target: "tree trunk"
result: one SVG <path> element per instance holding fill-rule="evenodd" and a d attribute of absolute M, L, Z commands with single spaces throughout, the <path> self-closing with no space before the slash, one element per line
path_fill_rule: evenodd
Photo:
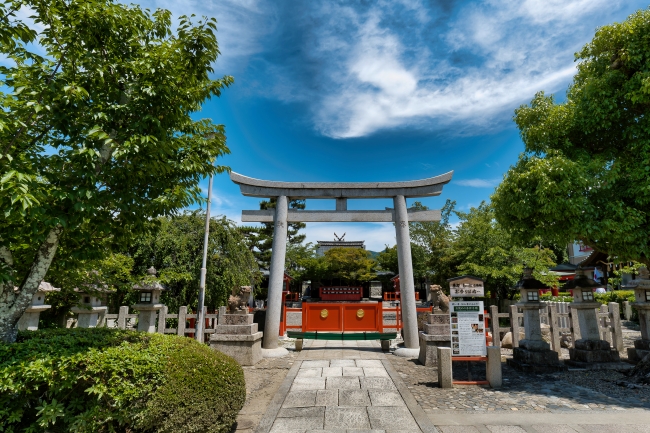
<path fill-rule="evenodd" d="M 51 229 L 43 243 L 38 250 L 35 258 L 29 271 L 25 277 L 18 290 L 14 291 L 10 284 L 6 285 L 0 292 L 0 340 L 6 342 L 15 342 L 17 333 L 16 325 L 20 318 L 31 303 L 33 297 L 44 278 L 52 262 L 58 247 L 60 237 L 63 231 L 63 227 L 58 225 Z"/>

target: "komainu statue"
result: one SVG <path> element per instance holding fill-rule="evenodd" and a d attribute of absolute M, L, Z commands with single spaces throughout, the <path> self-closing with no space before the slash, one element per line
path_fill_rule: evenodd
<path fill-rule="evenodd" d="M 250 296 L 251 290 L 251 286 L 241 286 L 239 287 L 235 286 L 232 290 L 231 294 L 228 301 L 228 305 L 230 314 L 239 313 L 245 313 L 247 304 Z"/>
<path fill-rule="evenodd" d="M 449 297 L 446 296 L 442 290 L 442 287 L 439 285 L 430 285 L 430 291 L 433 302 L 434 308 L 438 308 L 444 313 L 449 313 L 449 301 L 450 303 Z"/>

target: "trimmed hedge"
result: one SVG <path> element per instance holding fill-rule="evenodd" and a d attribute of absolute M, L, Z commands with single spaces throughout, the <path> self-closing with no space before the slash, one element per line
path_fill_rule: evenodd
<path fill-rule="evenodd" d="M 0 432 L 124 432 L 208 432 L 223 433 L 229 431 L 245 399 L 245 384 L 242 369 L 233 359 L 193 340 L 183 337 L 99 328 L 95 329 L 58 329 L 21 332 L 15 344 L 0 344 Z"/>

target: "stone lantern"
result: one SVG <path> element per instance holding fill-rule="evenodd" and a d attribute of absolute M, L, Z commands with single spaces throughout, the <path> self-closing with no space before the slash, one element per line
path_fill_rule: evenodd
<path fill-rule="evenodd" d="M 44 282 L 40 282 L 37 292 L 33 295 L 31 303 L 27 308 L 17 323 L 17 328 L 20 330 L 27 330 L 34 331 L 38 329 L 39 320 L 41 312 L 51 308 L 51 305 L 45 305 L 45 297 L 47 293 L 60 291 L 60 288 L 54 288 L 50 283 Z"/>
<path fill-rule="evenodd" d="M 152 333 L 156 333 L 156 319 L 158 311 L 163 308 L 164 304 L 160 303 L 160 298 L 162 291 L 166 290 L 156 279 L 156 270 L 153 266 L 147 270 L 148 278 L 137 286 L 136 284 L 133 288 L 138 294 L 138 303 L 133 305 L 133 309 L 139 312 L 138 319 L 138 325 L 137 330 Z"/>
<path fill-rule="evenodd" d="M 102 289 L 90 290 L 88 292 L 78 289 L 74 289 L 80 295 L 79 306 L 71 309 L 72 312 L 78 315 L 77 322 L 77 327 L 82 328 L 92 328 L 97 327 L 100 321 L 100 317 L 104 316 L 108 312 L 108 307 L 102 305 L 103 297 L 101 293 L 107 291 Z"/>
<path fill-rule="evenodd" d="M 618 351 L 612 349 L 609 342 L 601 339 L 599 321 L 596 310 L 600 308 L 601 303 L 594 301 L 594 289 L 603 286 L 586 276 L 582 268 L 577 268 L 574 280 L 566 284 L 563 289 L 573 289 L 573 301 L 569 307 L 572 314 L 577 314 L 577 321 L 581 338 L 573 342 L 573 348 L 569 349 L 570 357 L 569 363 L 576 366 L 585 367 L 592 363 L 613 362 L 620 362 L 620 357 Z"/>
<path fill-rule="evenodd" d="M 520 370 L 538 372 L 559 371 L 566 370 L 566 366 L 559 361 L 558 353 L 550 349 L 550 345 L 542 337 L 540 318 L 540 309 L 546 308 L 546 304 L 539 302 L 539 290 L 548 286 L 533 277 L 531 268 L 526 267 L 520 280 L 514 288 L 520 290 L 521 300 L 517 305 L 523 311 L 525 338 L 519 342 L 519 347 L 513 348 L 513 358 L 508 360 L 508 364 Z"/>
<path fill-rule="evenodd" d="M 650 273 L 646 267 L 641 267 L 638 272 L 639 274 L 637 279 L 631 281 L 628 285 L 634 289 L 635 297 L 635 301 L 632 305 L 637 309 L 639 320 L 641 335 L 641 339 L 634 342 L 634 348 L 628 348 L 628 361 L 637 362 L 644 358 L 644 356 L 650 353 Z"/>

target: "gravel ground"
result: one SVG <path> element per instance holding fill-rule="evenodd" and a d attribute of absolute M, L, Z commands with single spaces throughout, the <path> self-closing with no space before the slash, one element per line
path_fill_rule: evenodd
<path fill-rule="evenodd" d="M 520 372 L 503 364 L 504 383 L 502 388 L 498 390 L 480 386 L 457 386 L 451 389 L 438 388 L 436 368 L 424 367 L 416 360 L 411 360 L 389 355 L 389 360 L 405 382 L 416 399 L 425 412 L 450 411 L 547 411 L 624 410 L 650 408 L 650 387 L 643 387 L 639 389 L 627 389 L 613 383 L 623 375 L 615 371 L 596 371 L 576 370 L 560 373 L 541 375 Z M 454 363 L 454 380 L 485 380 L 485 363 L 473 363 L 468 377 L 467 362 Z"/>

